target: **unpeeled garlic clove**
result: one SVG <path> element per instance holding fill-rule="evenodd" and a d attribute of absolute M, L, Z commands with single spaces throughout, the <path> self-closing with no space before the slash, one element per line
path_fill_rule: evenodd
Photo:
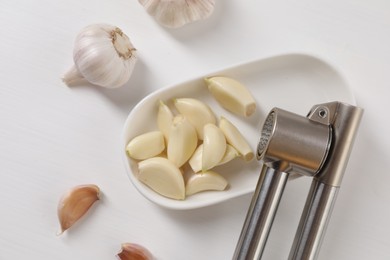
<path fill-rule="evenodd" d="M 168 159 L 174 163 L 177 167 L 181 167 L 192 155 L 196 148 L 198 140 L 196 131 L 194 127 L 187 118 L 182 115 L 177 115 L 174 119 L 170 130 L 170 134 L 167 146 L 167 155 Z"/>
<path fill-rule="evenodd" d="M 121 260 L 153 260 L 153 257 L 150 251 L 143 246 L 138 244 L 132 243 L 123 243 L 121 246 L 121 251 L 117 254 L 117 258 Z"/>
<path fill-rule="evenodd" d="M 214 124 L 206 124 L 204 127 L 203 152 L 202 150 L 202 172 L 210 169 L 217 165 L 220 162 L 224 155 L 226 150 L 226 139 L 223 132 Z"/>
<path fill-rule="evenodd" d="M 157 117 L 157 125 L 159 129 L 164 135 L 166 141 L 168 141 L 170 132 L 170 128 L 171 128 L 174 116 L 172 112 L 168 106 L 161 100 L 159 102 Z"/>
<path fill-rule="evenodd" d="M 126 34 L 125 34 L 118 27 L 106 24 L 95 24 L 85 27 L 78 35 L 75 41 L 73 53 L 74 66 L 64 75 L 63 80 L 69 86 L 78 84 L 84 80 L 96 85 L 108 88 L 116 88 L 125 84 L 129 79 L 132 73 L 137 60 L 136 50 Z"/>
<path fill-rule="evenodd" d="M 186 194 L 187 196 L 203 191 L 212 190 L 216 190 L 220 191 L 225 190 L 228 184 L 228 181 L 221 175 L 213 171 L 207 171 L 200 173 L 196 173 L 189 177 L 189 178 L 186 183 Z"/>
<path fill-rule="evenodd" d="M 126 147 L 126 150 L 129 157 L 138 160 L 142 160 L 156 156 L 165 150 L 165 143 L 163 133 L 160 131 L 152 131 L 136 136 L 130 141 Z"/>
<path fill-rule="evenodd" d="M 230 121 L 223 117 L 221 117 L 219 123 L 219 127 L 225 135 L 227 142 L 228 143 L 234 147 L 245 161 L 249 161 L 253 159 L 254 155 L 254 154 L 251 148 L 239 130 Z"/>
<path fill-rule="evenodd" d="M 174 100 L 174 104 L 177 110 L 188 119 L 191 124 L 194 125 L 200 140 L 203 140 L 203 126 L 209 123 L 216 124 L 216 120 L 215 116 L 213 112 L 209 106 L 203 102 L 197 99 L 191 98 L 178 98 Z"/>
<path fill-rule="evenodd" d="M 139 0 L 139 4 L 143 5 L 147 12 L 157 20 L 161 24 L 167 27 L 172 28 L 177 28 L 183 26 L 188 23 L 207 18 L 211 15 L 214 9 L 215 0 L 168 0 L 170 1 L 162 0 Z"/>
<path fill-rule="evenodd" d="M 80 185 L 73 188 L 63 195 L 59 203 L 58 208 L 58 216 L 60 224 L 61 229 L 59 234 L 61 234 L 68 229 L 82 217 L 94 203 L 95 201 L 99 200 L 100 190 L 98 186 L 91 184 L 86 185 Z"/>
<path fill-rule="evenodd" d="M 137 178 L 143 183 L 158 193 L 169 198 L 180 200 L 183 200 L 185 197 L 185 188 L 184 179 L 182 174 L 180 170 L 174 163 L 167 159 L 162 157 L 154 157 L 145 160 L 138 163 L 138 171 Z"/>
<path fill-rule="evenodd" d="M 255 100 L 252 95 L 246 87 L 241 83 L 234 79 L 228 77 L 218 76 L 206 78 L 204 78 L 210 92 L 219 103 L 223 107 L 229 111 L 239 115 L 247 117 L 251 115 L 255 112 L 256 108 L 256 104 Z"/>

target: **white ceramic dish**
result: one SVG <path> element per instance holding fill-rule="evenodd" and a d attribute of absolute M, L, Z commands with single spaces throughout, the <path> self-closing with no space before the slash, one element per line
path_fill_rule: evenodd
<path fill-rule="evenodd" d="M 255 151 L 259 136 L 259 131 L 268 112 L 274 107 L 279 107 L 305 116 L 313 105 L 333 101 L 341 101 L 355 105 L 355 100 L 347 84 L 335 68 L 318 58 L 303 54 L 287 54 L 255 61 L 225 69 L 202 76 L 189 81 L 159 90 L 149 95 L 137 104 L 129 115 L 125 123 L 123 133 L 123 156 L 127 172 L 131 181 L 140 193 L 152 202 L 164 207 L 178 210 L 183 209 L 192 209 L 207 206 L 249 193 L 253 192 L 256 186 L 260 169 L 260 163 L 255 160 L 249 163 L 237 159 L 214 170 L 224 175 L 229 182 L 229 188 L 222 192 L 214 191 L 199 193 L 188 197 L 183 201 L 178 201 L 161 196 L 137 180 L 137 164 L 126 155 L 125 146 L 133 137 L 148 131 L 157 129 L 156 120 L 158 99 L 167 100 L 176 97 L 192 97 L 205 101 L 213 110 L 217 116 L 222 115 L 229 119 L 239 128 Z M 214 75 L 222 75 L 234 78 L 246 85 L 254 96 L 257 103 L 257 112 L 249 118 L 243 118 L 235 116 L 220 107 L 212 97 L 204 83 L 203 78 Z"/>

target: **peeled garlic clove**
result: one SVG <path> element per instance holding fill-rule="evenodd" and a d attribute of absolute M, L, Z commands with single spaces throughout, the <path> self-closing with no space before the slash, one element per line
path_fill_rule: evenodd
<path fill-rule="evenodd" d="M 177 28 L 183 26 L 188 23 L 207 18 L 211 15 L 214 9 L 215 0 L 168 0 L 170 1 L 162 0 L 139 0 L 139 3 L 144 6 L 147 12 L 157 20 L 161 24 L 167 27 L 172 28 Z"/>
<path fill-rule="evenodd" d="M 185 186 L 183 176 L 181 172 L 177 166 L 172 162 L 165 158 L 161 157 L 152 157 L 154 158 L 147 159 L 138 163 L 138 179 L 153 190 L 162 195 L 172 199 L 183 200 L 185 197 Z"/>
<path fill-rule="evenodd" d="M 225 190 L 228 184 L 228 182 L 224 177 L 217 173 L 213 171 L 205 171 L 205 172 L 193 174 L 187 181 L 186 186 L 186 194 L 187 196 L 203 191 L 212 190 L 216 190 L 220 191 Z"/>
<path fill-rule="evenodd" d="M 136 50 L 130 41 L 127 35 L 122 32 L 118 27 L 106 24 L 95 24 L 86 27 L 80 32 L 76 38 L 73 52 L 74 66 L 64 75 L 63 80 L 67 85 L 76 85 L 85 80 L 96 85 L 108 88 L 116 88 L 125 84 L 130 78 L 137 60 L 136 54 Z"/>
<path fill-rule="evenodd" d="M 174 116 L 172 112 L 168 106 L 162 101 L 160 99 L 159 104 L 157 118 L 157 124 L 160 131 L 164 134 L 165 140 L 168 140 L 169 138 L 170 128 L 171 128 Z"/>
<path fill-rule="evenodd" d="M 189 164 L 194 173 L 199 173 L 202 169 L 202 160 L 203 148 L 203 144 L 200 144 L 195 151 L 192 156 L 189 160 Z M 218 166 L 226 163 L 230 161 L 239 156 L 239 154 L 235 148 L 228 144 L 226 144 L 226 150 L 221 160 L 217 165 Z"/>
<path fill-rule="evenodd" d="M 123 243 L 121 246 L 121 250 L 122 251 L 117 254 L 117 258 L 121 260 L 151 260 L 154 258 L 153 257 L 150 251 L 144 247 L 138 244 L 132 243 Z"/>
<path fill-rule="evenodd" d="M 219 124 L 219 128 L 221 129 L 225 136 L 228 143 L 234 147 L 245 161 L 249 161 L 253 159 L 254 155 L 253 151 L 252 150 L 242 134 L 241 133 L 232 123 L 225 118 L 221 116 Z"/>
<path fill-rule="evenodd" d="M 99 200 L 100 188 L 95 185 L 92 184 L 88 185 L 82 185 L 74 187 L 64 194 L 59 203 L 58 208 L 58 216 L 61 228 L 60 233 L 61 234 L 68 229 L 82 217 L 88 210 L 92 206 L 95 201 Z"/>
<path fill-rule="evenodd" d="M 203 126 L 209 123 L 216 124 L 216 119 L 214 113 L 208 105 L 201 101 L 193 98 L 176 98 L 174 102 L 176 109 L 189 120 L 192 125 L 194 125 L 200 140 L 203 140 Z"/>
<path fill-rule="evenodd" d="M 200 144 L 196 149 L 191 157 L 188 161 L 189 164 L 191 168 L 194 172 L 195 173 L 200 172 L 202 169 L 202 158 L 203 148 L 203 144 Z"/>
<path fill-rule="evenodd" d="M 226 163 L 230 161 L 239 156 L 239 154 L 237 150 L 232 146 L 228 144 L 226 146 L 226 150 L 224 155 L 221 160 L 218 164 L 219 165 L 225 164 Z"/>
<path fill-rule="evenodd" d="M 204 138 L 203 142 L 202 161 L 202 172 L 210 169 L 217 165 L 221 160 L 225 153 L 226 149 L 226 139 L 223 132 L 214 124 L 206 124 L 204 127 Z"/>
<path fill-rule="evenodd" d="M 186 117 L 179 115 L 174 118 L 170 132 L 170 134 L 167 146 L 167 155 L 168 159 L 174 163 L 178 167 L 180 167 L 191 157 L 197 146 L 198 139 L 197 138 L 196 130 Z"/>
<path fill-rule="evenodd" d="M 142 160 L 156 156 L 162 152 L 165 148 L 165 143 L 163 133 L 160 131 L 152 131 L 136 136 L 130 141 L 126 147 L 127 154 L 132 158 L 138 160 Z"/>
<path fill-rule="evenodd" d="M 256 103 L 252 95 L 246 87 L 242 84 L 236 80 L 228 77 L 216 76 L 217 77 L 204 78 L 209 90 L 214 97 L 219 103 L 223 107 L 229 111 L 239 115 L 248 117 L 254 113 L 256 109 Z"/>

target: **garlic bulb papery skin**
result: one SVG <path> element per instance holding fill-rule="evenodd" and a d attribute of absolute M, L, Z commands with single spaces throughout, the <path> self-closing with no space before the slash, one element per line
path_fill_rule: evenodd
<path fill-rule="evenodd" d="M 137 60 L 136 50 L 130 41 L 127 35 L 122 32 L 118 27 L 106 24 L 95 24 L 85 27 L 78 35 L 75 41 L 73 53 L 74 66 L 64 75 L 63 80 L 68 86 L 76 85 L 85 80 L 95 85 L 108 88 L 116 88 L 124 85 L 130 78 Z"/>
<path fill-rule="evenodd" d="M 200 20 L 208 18 L 213 12 L 215 3 L 215 0 L 139 0 L 139 4 L 143 5 L 147 12 L 157 20 L 161 25 L 171 28 L 178 28 L 183 26 L 186 24 Z"/>

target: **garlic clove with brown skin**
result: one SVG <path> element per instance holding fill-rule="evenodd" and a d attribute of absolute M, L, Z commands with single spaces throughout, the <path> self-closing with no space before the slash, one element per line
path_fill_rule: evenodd
<path fill-rule="evenodd" d="M 58 216 L 60 224 L 61 229 L 59 234 L 61 234 L 75 224 L 89 209 L 96 201 L 100 199 L 100 191 L 99 187 L 93 184 L 89 184 L 85 185 L 81 185 L 74 187 L 64 194 L 60 201 L 58 205 Z"/>
<path fill-rule="evenodd" d="M 153 256 L 150 251 L 143 246 L 138 244 L 132 243 L 123 243 L 121 246 L 121 251 L 117 254 L 117 258 L 121 260 L 154 260 Z"/>
<path fill-rule="evenodd" d="M 143 5 L 147 12 L 152 16 L 162 25 L 166 27 L 173 28 L 178 28 L 183 26 L 189 23 L 208 18 L 213 12 L 215 3 L 215 0 L 148 0 L 139 0 L 139 4 Z"/>
<path fill-rule="evenodd" d="M 124 85 L 130 78 L 137 60 L 136 50 L 126 34 L 125 34 L 118 27 L 106 24 L 94 24 L 83 28 L 76 38 L 73 53 L 74 66 L 64 75 L 63 80 L 68 86 L 78 85 L 85 80 L 95 85 L 108 88 L 116 88 Z"/>

